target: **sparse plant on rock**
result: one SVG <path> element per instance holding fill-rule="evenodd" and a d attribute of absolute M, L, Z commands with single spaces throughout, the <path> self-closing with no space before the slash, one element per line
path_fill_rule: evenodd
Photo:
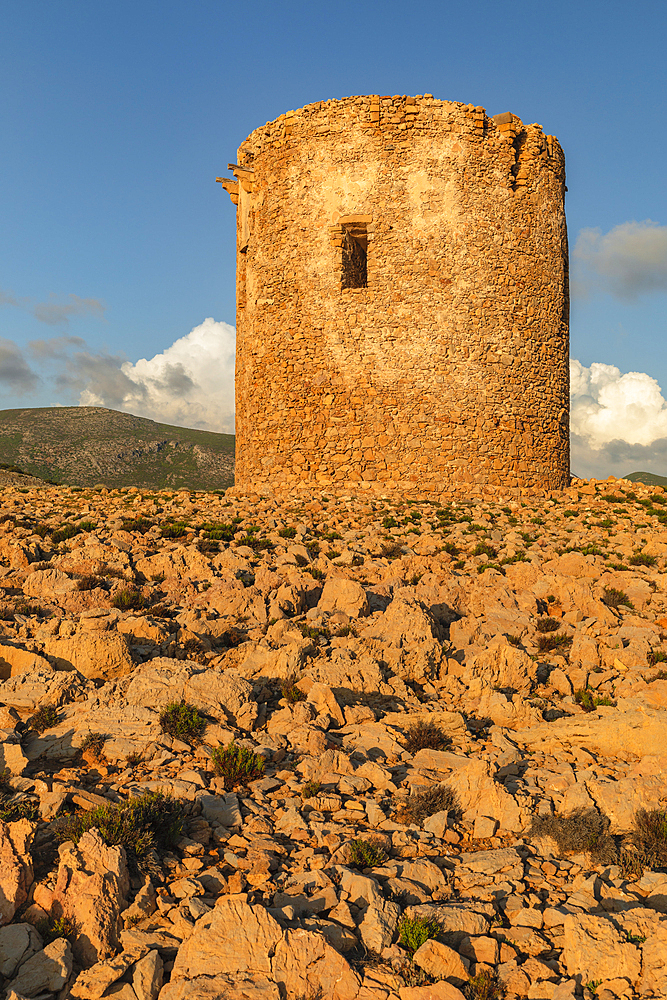
<path fill-rule="evenodd" d="M 559 627 L 558 621 L 551 617 L 542 617 L 538 619 L 535 626 L 537 631 L 542 634 L 557 631 Z"/>
<path fill-rule="evenodd" d="M 631 609 L 635 608 L 625 592 L 616 588 L 608 587 L 604 589 L 602 601 L 607 607 L 614 608 L 621 606 L 625 606 Z"/>
<path fill-rule="evenodd" d="M 631 838 L 633 843 L 646 865 L 651 868 L 667 866 L 667 810 L 648 810 L 640 809 L 635 813 Z"/>
<path fill-rule="evenodd" d="M 572 643 L 572 637 L 564 634 L 548 634 L 550 635 L 541 634 L 538 639 L 538 652 L 542 653 L 564 648 Z"/>
<path fill-rule="evenodd" d="M 69 818 L 57 835 L 61 841 L 71 840 L 76 844 L 86 831 L 97 827 L 104 842 L 110 846 L 120 845 L 124 847 L 133 866 L 144 874 L 155 873 L 158 866 L 158 852 L 173 846 L 181 834 L 183 819 L 182 805 L 172 797 L 157 793 L 147 793 L 129 801 L 100 807 Z"/>
<path fill-rule="evenodd" d="M 442 927 L 436 920 L 420 916 L 403 916 L 399 922 L 398 927 L 399 938 L 398 943 L 412 954 L 416 951 L 428 940 L 439 940 L 442 934 Z"/>
<path fill-rule="evenodd" d="M 95 759 L 98 760 L 102 759 L 104 755 L 104 744 L 107 738 L 104 734 L 97 732 L 89 732 L 85 737 L 80 747 L 80 753 L 87 753 Z"/>
<path fill-rule="evenodd" d="M 281 685 L 281 693 L 283 698 L 291 704 L 295 704 L 306 700 L 306 694 L 297 686 L 295 678 L 293 676 L 284 680 Z"/>
<path fill-rule="evenodd" d="M 505 996 L 505 989 L 496 977 L 494 973 L 486 969 L 483 969 L 468 981 L 464 988 L 464 992 L 467 1000 L 502 1000 Z"/>
<path fill-rule="evenodd" d="M 184 523 L 173 523 L 169 524 L 163 525 L 161 529 L 161 536 L 164 538 L 173 539 L 177 539 L 182 537 L 186 534 L 187 528 Z"/>
<path fill-rule="evenodd" d="M 238 746 L 233 740 L 226 748 L 218 747 L 211 752 L 211 759 L 215 774 L 223 778 L 226 791 L 230 791 L 239 786 L 247 785 L 251 781 L 262 778 L 264 774 L 265 762 L 262 756 L 244 747 Z"/>
<path fill-rule="evenodd" d="M 460 807 L 455 793 L 446 783 L 431 787 L 423 792 L 411 794 L 400 811 L 401 818 L 404 822 L 420 825 L 430 816 L 442 811 L 446 811 L 453 814 L 460 814 Z"/>
<path fill-rule="evenodd" d="M 639 552 L 635 552 L 629 561 L 631 566 L 641 566 L 652 567 L 656 565 L 656 557 Z"/>
<path fill-rule="evenodd" d="M 77 927 L 74 921 L 62 916 L 48 920 L 41 920 L 37 925 L 37 929 L 42 939 L 45 946 L 60 938 L 64 938 L 72 943 L 76 940 L 77 934 Z"/>
<path fill-rule="evenodd" d="M 529 831 L 531 838 L 549 837 L 555 841 L 560 851 L 565 855 L 589 852 L 594 861 L 602 863 L 614 863 L 617 858 L 616 846 L 609 832 L 610 820 L 593 808 L 576 810 L 567 816 L 559 815 L 549 815 L 535 818 Z"/>
<path fill-rule="evenodd" d="M 580 689 L 575 692 L 575 702 L 580 705 L 585 712 L 589 713 L 595 711 L 599 706 L 614 707 L 616 703 L 608 696 L 597 696 L 588 688 L 586 689 Z"/>
<path fill-rule="evenodd" d="M 44 705 L 39 708 L 27 721 L 28 726 L 37 732 L 41 733 L 56 726 L 59 721 L 59 715 L 55 706 L 51 705 Z"/>
<path fill-rule="evenodd" d="M 321 789 L 321 783 L 318 781 L 311 780 L 304 785 L 300 793 L 303 800 L 306 800 L 315 796 L 318 795 Z"/>
<path fill-rule="evenodd" d="M 376 838 L 366 840 L 362 839 L 357 839 L 350 842 L 350 863 L 357 868 L 361 869 L 378 867 L 382 865 L 388 860 L 388 856 L 382 842 Z"/>
<path fill-rule="evenodd" d="M 88 574 L 81 577 L 77 580 L 77 590 L 81 592 L 89 591 L 104 585 L 104 580 L 92 574 Z"/>
<path fill-rule="evenodd" d="M 112 605 L 116 608 L 122 611 L 137 610 L 144 608 L 146 604 L 145 598 L 138 590 L 131 588 L 126 588 L 117 591 L 112 600 Z"/>
<path fill-rule="evenodd" d="M 180 702 L 172 702 L 165 706 L 161 712 L 159 721 L 162 731 L 175 738 L 190 743 L 199 743 L 206 726 L 206 721 L 196 707 L 182 701 Z"/>
<path fill-rule="evenodd" d="M 452 743 L 451 738 L 439 727 L 435 723 L 420 721 L 407 730 L 404 741 L 405 748 L 409 753 L 414 754 L 423 749 L 448 750 Z"/>

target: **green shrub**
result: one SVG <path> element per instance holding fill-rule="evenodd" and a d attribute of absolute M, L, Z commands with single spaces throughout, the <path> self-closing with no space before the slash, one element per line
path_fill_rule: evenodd
<path fill-rule="evenodd" d="M 575 702 L 580 705 L 585 712 L 589 713 L 594 711 L 598 706 L 614 707 L 615 703 L 609 696 L 596 696 L 589 688 L 584 689 L 580 689 L 575 692 Z"/>
<path fill-rule="evenodd" d="M 27 819 L 31 822 L 36 822 L 39 818 L 39 809 L 37 805 L 20 793 L 16 793 L 9 782 L 11 775 L 7 769 L 0 773 L 0 821 L 8 823 L 17 821 L 21 819 Z"/>
<path fill-rule="evenodd" d="M 321 789 L 321 783 L 318 781 L 314 781 L 310 780 L 304 785 L 300 793 L 303 800 L 306 800 L 315 796 L 318 795 Z"/>
<path fill-rule="evenodd" d="M 505 990 L 501 983 L 498 982 L 494 973 L 486 969 L 483 969 L 468 981 L 464 988 L 464 993 L 467 1000 L 502 1000 L 505 996 Z"/>
<path fill-rule="evenodd" d="M 656 558 L 653 556 L 647 555 L 637 551 L 629 560 L 630 564 L 634 566 L 642 566 L 651 567 L 656 565 Z"/>
<path fill-rule="evenodd" d="M 77 579 L 77 590 L 81 592 L 89 591 L 102 586 L 104 582 L 103 579 L 91 574 L 87 574 Z"/>
<path fill-rule="evenodd" d="M 199 743 L 207 724 L 205 719 L 195 707 L 182 701 L 169 703 L 161 712 L 159 721 L 162 731 L 173 737 L 186 742 Z"/>
<path fill-rule="evenodd" d="M 46 705 L 39 708 L 27 721 L 29 727 L 40 733 L 56 726 L 59 720 L 59 716 L 56 708 L 52 705 Z"/>
<path fill-rule="evenodd" d="M 549 815 L 535 818 L 529 831 L 530 837 L 551 837 L 564 855 L 589 852 L 593 860 L 600 863 L 614 863 L 617 858 L 616 846 L 609 833 L 610 821 L 606 816 L 600 814 L 593 808 L 581 808 L 566 816 L 560 815 Z"/>
<path fill-rule="evenodd" d="M 104 744 L 106 740 L 106 736 L 99 732 L 89 732 L 85 737 L 80 747 L 80 753 L 89 752 L 95 758 L 99 760 L 104 756 Z"/>
<path fill-rule="evenodd" d="M 281 688 L 282 697 L 286 699 L 291 704 L 295 704 L 306 700 L 306 695 L 296 684 L 294 678 L 289 678 L 282 681 Z"/>
<path fill-rule="evenodd" d="M 407 823 L 422 824 L 425 819 L 439 812 L 445 811 L 455 814 L 460 814 L 460 807 L 455 793 L 446 783 L 432 787 L 422 792 L 410 795 L 400 812 L 402 820 Z"/>
<path fill-rule="evenodd" d="M 296 535 L 296 527 L 287 527 L 279 530 L 279 536 L 286 539 L 293 539 Z"/>
<path fill-rule="evenodd" d="M 183 810 L 179 801 L 156 791 L 125 802 L 103 806 L 69 818 L 58 834 L 60 841 L 72 840 L 76 844 L 83 834 L 93 828 L 97 828 L 104 842 L 110 846 L 123 846 L 133 867 L 144 874 L 155 874 L 157 867 L 157 852 L 172 847 L 180 837 L 183 823 Z"/>
<path fill-rule="evenodd" d="M 66 938 L 72 945 L 78 936 L 76 922 L 64 917 L 54 918 L 49 920 L 45 919 L 38 922 L 36 926 L 45 946 L 60 938 Z"/>
<path fill-rule="evenodd" d="M 136 532 L 144 535 L 154 524 L 154 522 L 142 516 L 139 517 L 130 519 L 123 519 L 122 530 L 129 532 Z"/>
<path fill-rule="evenodd" d="M 650 651 L 647 657 L 647 661 L 650 666 L 654 666 L 659 662 L 667 662 L 667 653 L 660 651 Z"/>
<path fill-rule="evenodd" d="M 76 526 L 72 524 L 65 524 L 59 529 L 52 533 L 51 539 L 54 544 L 57 544 L 63 541 L 71 539 L 80 533 L 80 529 Z"/>
<path fill-rule="evenodd" d="M 169 539 L 176 539 L 185 535 L 187 529 L 185 524 L 180 523 L 163 525 L 161 529 L 161 537 Z"/>
<path fill-rule="evenodd" d="M 541 634 L 538 639 L 538 652 L 549 652 L 566 646 L 572 643 L 572 637 L 567 635 L 561 634 L 556 635 L 554 634 L 547 635 Z"/>
<path fill-rule="evenodd" d="M 133 588 L 125 588 L 118 591 L 114 596 L 112 600 L 112 605 L 116 608 L 122 611 L 133 610 L 138 610 L 144 608 L 146 604 L 145 598 L 139 591 Z"/>
<path fill-rule="evenodd" d="M 540 617 L 536 623 L 536 628 L 539 633 L 547 633 L 557 631 L 559 627 L 558 621 L 551 617 Z"/>
<path fill-rule="evenodd" d="M 602 602 L 607 606 L 611 608 L 616 608 L 622 605 L 627 607 L 632 610 L 634 607 L 625 592 L 616 588 L 608 587 L 603 590 Z"/>
<path fill-rule="evenodd" d="M 419 916 L 413 917 L 403 916 L 399 922 L 398 927 L 399 938 L 398 943 L 412 953 L 416 952 L 428 939 L 437 940 L 441 937 L 442 931 L 441 925 L 435 920 Z"/>
<path fill-rule="evenodd" d="M 369 840 L 357 839 L 350 842 L 350 863 L 354 866 L 360 869 L 370 868 L 382 866 L 388 859 L 388 855 L 381 841 L 375 838 Z"/>
<path fill-rule="evenodd" d="M 381 556 L 390 560 L 401 557 L 403 554 L 403 546 L 400 542 L 381 543 Z"/>
<path fill-rule="evenodd" d="M 407 729 L 404 740 L 404 746 L 407 752 L 414 754 L 422 749 L 447 750 L 451 746 L 452 740 L 441 728 L 432 722 L 419 721 L 413 726 Z"/>
<path fill-rule="evenodd" d="M 459 550 L 455 544 L 451 542 L 445 542 L 442 547 L 443 551 L 450 555 L 451 557 L 455 557 L 459 554 Z"/>
<path fill-rule="evenodd" d="M 263 757 L 246 748 L 237 746 L 233 740 L 226 748 L 218 747 L 211 752 L 211 759 L 215 774 L 223 778 L 225 789 L 230 791 L 239 786 L 246 785 L 251 781 L 261 778 L 264 774 L 265 762 Z"/>
<path fill-rule="evenodd" d="M 488 543 L 481 540 L 475 547 L 472 552 L 473 556 L 485 555 L 490 559 L 495 559 L 497 555 L 496 549 Z"/>
<path fill-rule="evenodd" d="M 667 866 L 667 811 L 658 809 L 650 810 L 640 809 L 635 814 L 631 837 L 633 843 L 645 860 L 645 864 L 650 868 Z"/>

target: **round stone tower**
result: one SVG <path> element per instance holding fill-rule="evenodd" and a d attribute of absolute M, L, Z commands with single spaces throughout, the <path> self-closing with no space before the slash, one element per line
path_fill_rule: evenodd
<path fill-rule="evenodd" d="M 239 148 L 233 179 L 220 179 L 237 206 L 236 484 L 243 486 L 343 485 L 362 481 L 380 486 L 441 491 L 472 484 L 562 489 L 569 477 L 568 280 L 564 155 L 557 139 L 507 113 L 488 118 L 483 108 L 424 97 L 364 96 L 314 103 L 256 129 Z"/>

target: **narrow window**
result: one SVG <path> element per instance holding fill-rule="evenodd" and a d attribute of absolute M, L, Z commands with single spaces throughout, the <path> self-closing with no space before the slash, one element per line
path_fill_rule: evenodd
<path fill-rule="evenodd" d="M 367 287 L 367 251 L 368 241 L 366 224 L 354 223 L 343 224 L 342 255 L 342 288 L 362 288 Z"/>

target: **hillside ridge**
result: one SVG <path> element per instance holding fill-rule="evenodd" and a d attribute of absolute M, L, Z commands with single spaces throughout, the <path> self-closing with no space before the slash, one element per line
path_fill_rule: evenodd
<path fill-rule="evenodd" d="M 0 463 L 16 465 L 27 474 L 43 479 L 83 486 L 103 484 L 109 487 L 136 486 L 142 488 L 224 489 L 234 482 L 234 436 L 196 429 L 178 427 L 107 408 L 74 406 L 0 410 Z"/>

